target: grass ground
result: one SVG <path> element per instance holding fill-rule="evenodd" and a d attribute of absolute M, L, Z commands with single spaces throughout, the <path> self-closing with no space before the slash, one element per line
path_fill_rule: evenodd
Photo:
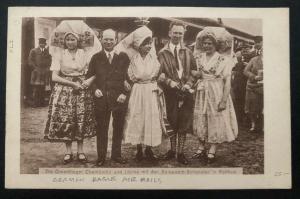
<path fill-rule="evenodd" d="M 225 143 L 220 146 L 218 150 L 217 159 L 215 163 L 208 165 L 198 160 L 193 160 L 190 158 L 197 148 L 198 144 L 196 138 L 191 135 L 188 136 L 185 149 L 186 155 L 192 162 L 187 166 L 179 164 L 176 160 L 168 161 L 160 161 L 155 164 L 151 162 L 143 161 L 137 164 L 133 159 L 135 155 L 135 146 L 124 144 L 122 147 L 122 155 L 128 159 L 128 164 L 122 165 L 109 161 L 110 154 L 108 154 L 108 160 L 104 166 L 105 167 L 161 167 L 165 168 L 180 167 L 204 168 L 211 167 L 218 168 L 225 167 L 243 167 L 243 174 L 262 174 L 264 171 L 264 140 L 263 135 L 257 134 L 251 134 L 247 132 L 245 128 L 240 128 L 238 139 L 231 143 Z M 81 164 L 76 161 L 64 166 L 63 161 L 65 147 L 63 143 L 50 143 L 43 140 L 43 132 L 47 114 L 48 107 L 38 108 L 22 107 L 21 112 L 21 174 L 38 174 L 39 168 L 66 168 L 64 167 L 77 168 L 84 167 L 93 168 L 96 160 L 96 145 L 95 138 L 88 139 L 84 141 L 84 149 L 89 160 L 87 164 Z M 169 148 L 169 141 L 165 140 L 161 146 L 155 148 L 154 152 L 159 155 L 164 154 Z M 74 154 L 76 153 L 76 145 L 74 142 L 73 146 Z"/>

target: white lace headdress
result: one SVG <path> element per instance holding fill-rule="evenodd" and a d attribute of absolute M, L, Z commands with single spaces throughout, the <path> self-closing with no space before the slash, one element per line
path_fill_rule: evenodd
<path fill-rule="evenodd" d="M 152 39 L 152 32 L 148 27 L 144 26 L 142 26 L 131 33 L 127 36 L 121 41 L 119 42 L 115 48 L 118 52 L 125 52 L 128 56 L 130 59 L 135 55 L 138 53 L 138 49 L 139 47 L 146 38 L 151 37 Z M 154 42 L 152 42 L 152 47 L 149 53 L 153 56 L 156 56 L 156 52 L 154 44 Z"/>
<path fill-rule="evenodd" d="M 230 54 L 233 55 L 233 37 L 225 28 L 221 27 L 213 27 L 207 26 L 209 27 L 206 27 L 201 31 L 197 34 L 195 44 L 194 53 L 204 52 L 203 51 L 201 48 L 201 42 L 203 37 L 209 35 L 213 37 L 214 37 L 217 42 L 217 44 L 220 44 L 220 42 L 224 42 L 224 43 L 226 47 L 226 52 L 218 52 L 222 54 L 224 53 L 228 53 L 229 50 L 230 52 Z"/>
<path fill-rule="evenodd" d="M 49 53 L 53 56 L 55 56 L 60 53 L 65 49 L 65 36 L 69 34 L 73 34 L 78 40 L 78 47 L 83 49 L 86 53 L 88 62 L 90 61 L 91 57 L 102 49 L 100 41 L 97 38 L 94 32 L 84 21 L 80 20 L 65 20 L 60 23 L 54 30 L 51 34 L 50 38 Z"/>

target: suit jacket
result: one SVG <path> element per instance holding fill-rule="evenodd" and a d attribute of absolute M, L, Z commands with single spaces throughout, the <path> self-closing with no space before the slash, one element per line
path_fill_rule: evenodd
<path fill-rule="evenodd" d="M 179 50 L 178 56 L 181 62 L 183 69 L 183 73 L 181 78 L 179 78 L 176 67 L 176 63 L 175 58 L 172 52 L 169 47 L 169 42 L 158 54 L 158 58 L 161 65 L 161 72 L 165 74 L 166 78 L 165 79 L 162 83 L 162 87 L 164 88 L 164 92 L 168 95 L 169 94 L 175 94 L 175 92 L 170 86 L 171 81 L 174 81 L 181 84 L 183 86 L 184 84 L 188 84 L 192 86 L 195 80 L 193 76 L 192 75 L 192 71 L 197 69 L 196 63 L 192 53 L 189 49 L 183 46 L 182 45 L 180 49 Z"/>
<path fill-rule="evenodd" d="M 28 63 L 32 71 L 31 74 L 31 78 L 30 83 L 33 85 L 43 85 L 47 84 L 49 77 L 49 69 L 51 64 L 52 58 L 47 48 L 46 47 L 43 53 L 39 47 L 31 50 L 28 59 Z"/>
<path fill-rule="evenodd" d="M 49 51 L 46 47 L 43 53 L 39 47 L 36 48 L 31 49 L 30 54 L 29 52 L 28 62 L 32 69 L 37 69 L 42 71 L 47 70 L 48 70 L 51 64 L 51 54 L 50 56 Z"/>
<path fill-rule="evenodd" d="M 103 49 L 102 51 L 94 55 L 91 60 L 89 64 L 89 68 L 87 74 L 87 79 L 95 75 L 96 78 L 92 86 L 93 94 L 96 89 L 100 89 L 103 95 L 100 99 L 95 97 L 96 109 L 103 110 L 106 108 L 112 109 L 122 107 L 127 104 L 121 104 L 117 102 L 117 99 L 121 94 L 128 95 L 128 93 L 125 89 L 124 85 L 124 81 L 128 78 L 127 72 L 130 61 L 127 55 L 122 52 L 114 54 L 111 65 Z"/>
<path fill-rule="evenodd" d="M 259 76 L 259 70 L 263 70 L 263 65 L 262 58 L 261 56 L 257 56 L 253 58 L 252 58 L 244 70 L 244 76 L 245 74 L 248 78 L 246 89 L 254 91 L 260 94 L 264 93 L 263 92 L 263 84 L 259 81 L 255 80 L 255 78 L 258 74 Z"/>

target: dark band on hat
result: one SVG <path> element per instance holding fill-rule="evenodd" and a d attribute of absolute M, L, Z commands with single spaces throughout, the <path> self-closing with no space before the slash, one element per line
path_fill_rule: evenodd
<path fill-rule="evenodd" d="M 39 38 L 38 41 L 39 39 L 39 43 L 46 43 L 46 39 L 44 38 Z"/>

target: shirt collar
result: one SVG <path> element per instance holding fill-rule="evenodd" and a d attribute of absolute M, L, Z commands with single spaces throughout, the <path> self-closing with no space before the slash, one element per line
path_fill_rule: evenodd
<path fill-rule="evenodd" d="M 115 50 L 113 50 L 109 52 L 105 50 L 104 51 L 107 57 L 108 58 L 109 53 L 113 58 L 113 56 L 115 52 Z"/>
<path fill-rule="evenodd" d="M 176 46 L 177 47 L 177 52 L 180 48 L 180 44 L 178 44 L 175 46 L 171 41 L 169 44 L 170 51 L 171 50 L 173 53 Z"/>
<path fill-rule="evenodd" d="M 170 46 L 171 42 L 170 41 L 166 44 L 165 45 L 159 52 L 159 53 L 164 51 L 168 51 L 173 54 L 174 54 L 174 49 L 172 53 Z M 180 46 L 180 50 L 186 50 L 187 49 L 181 42 Z"/>

